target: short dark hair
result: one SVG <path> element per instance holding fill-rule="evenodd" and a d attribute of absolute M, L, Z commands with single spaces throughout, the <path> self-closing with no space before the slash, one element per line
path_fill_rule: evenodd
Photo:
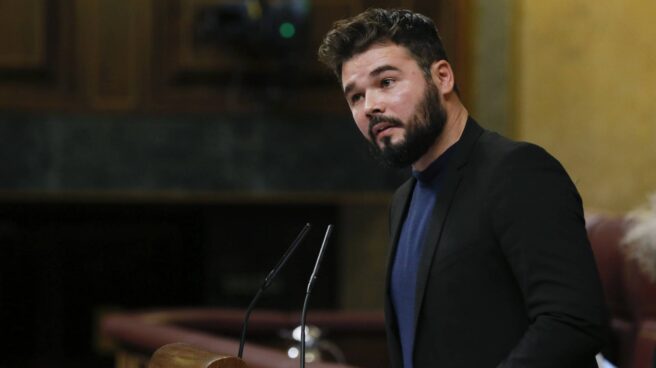
<path fill-rule="evenodd" d="M 430 79 L 430 66 L 436 61 L 448 59 L 437 29 L 432 20 L 424 15 L 403 9 L 389 9 L 371 8 L 353 17 L 337 21 L 326 35 L 318 50 L 318 57 L 320 61 L 333 71 L 340 83 L 342 64 L 354 56 L 365 51 L 374 44 L 389 42 L 406 47 L 426 75 Z"/>

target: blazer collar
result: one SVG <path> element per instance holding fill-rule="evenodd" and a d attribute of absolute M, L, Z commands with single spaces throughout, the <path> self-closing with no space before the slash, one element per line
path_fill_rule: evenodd
<path fill-rule="evenodd" d="M 458 142 L 459 147 L 457 149 L 454 153 L 452 159 L 454 163 L 453 167 L 459 170 L 468 162 L 472 150 L 475 146 L 476 142 L 484 130 L 470 115 L 467 120 L 465 128 Z"/>

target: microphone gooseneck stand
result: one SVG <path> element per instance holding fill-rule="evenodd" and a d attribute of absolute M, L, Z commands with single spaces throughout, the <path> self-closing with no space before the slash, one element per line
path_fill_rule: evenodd
<path fill-rule="evenodd" d="M 318 274 L 319 268 L 324 255 L 326 246 L 334 225 L 330 224 L 327 228 L 314 268 L 309 280 L 306 291 L 306 295 L 304 301 L 301 314 L 301 338 L 300 361 L 300 367 L 305 368 L 305 349 L 306 343 L 305 339 L 306 319 L 306 314 L 310 295 Z"/>
<path fill-rule="evenodd" d="M 285 264 L 292 254 L 297 248 L 310 230 L 311 225 L 307 222 L 294 241 L 285 252 L 274 268 L 268 274 L 246 310 L 240 338 L 238 357 L 241 359 L 243 355 L 243 351 L 245 342 L 245 337 L 250 315 L 261 295 L 263 291 L 269 287 L 272 281 Z"/>

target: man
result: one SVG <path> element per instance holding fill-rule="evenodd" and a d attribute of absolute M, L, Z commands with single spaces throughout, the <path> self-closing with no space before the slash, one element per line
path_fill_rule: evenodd
<path fill-rule="evenodd" d="M 515 142 L 481 128 L 469 115 L 459 98 L 454 76 L 434 24 L 427 17 L 405 10 L 370 9 L 352 18 L 336 22 L 319 49 L 319 59 L 332 69 L 340 82 L 357 127 L 370 142 L 372 149 L 386 163 L 397 166 L 412 166 L 413 176 L 395 192 L 391 206 L 390 217 L 391 248 L 386 291 L 386 319 L 392 367 L 419 368 L 538 367 L 565 368 L 595 367 L 595 355 L 604 344 L 606 317 L 600 282 L 585 230 L 580 195 L 559 162 L 536 145 Z"/>

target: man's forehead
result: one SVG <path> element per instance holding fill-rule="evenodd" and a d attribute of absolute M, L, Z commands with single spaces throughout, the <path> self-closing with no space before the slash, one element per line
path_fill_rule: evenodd
<path fill-rule="evenodd" d="M 386 65 L 392 66 L 401 71 L 403 64 L 409 61 L 415 62 L 407 48 L 391 43 L 384 43 L 382 44 L 374 44 L 366 50 L 360 53 L 355 55 L 343 63 L 341 71 L 342 77 L 342 84 L 344 88 L 358 78 L 368 76 L 374 71 Z"/>

